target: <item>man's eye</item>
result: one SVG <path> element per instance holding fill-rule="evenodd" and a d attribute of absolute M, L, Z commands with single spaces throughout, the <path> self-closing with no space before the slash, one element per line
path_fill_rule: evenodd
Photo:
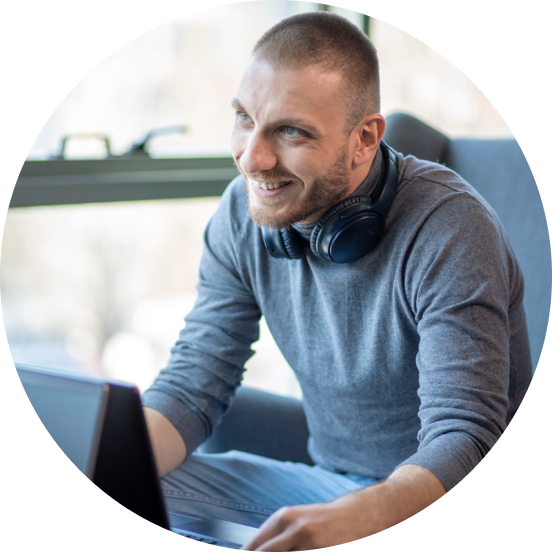
<path fill-rule="evenodd" d="M 291 136 L 299 136 L 301 133 L 298 129 L 293 127 L 288 126 L 283 128 L 286 135 Z"/>
<path fill-rule="evenodd" d="M 243 112 L 239 112 L 238 115 L 239 119 L 243 122 L 245 123 L 249 123 L 251 122 L 251 118 L 245 113 Z"/>

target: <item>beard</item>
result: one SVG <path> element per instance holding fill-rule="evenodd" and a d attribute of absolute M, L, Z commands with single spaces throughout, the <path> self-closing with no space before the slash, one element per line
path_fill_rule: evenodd
<path fill-rule="evenodd" d="M 301 222 L 308 223 L 316 222 L 324 213 L 347 196 L 350 180 L 350 176 L 347 164 L 348 151 L 347 144 L 343 148 L 332 165 L 324 175 L 315 179 L 308 189 L 303 180 L 288 171 L 277 169 L 259 172 L 249 176 L 249 178 L 275 182 L 292 182 L 307 191 L 280 213 L 276 212 L 280 203 L 279 198 L 274 198 L 272 204 L 252 203 L 248 183 L 248 177 L 241 168 L 237 159 L 235 163 L 244 178 L 248 204 L 248 211 L 250 217 L 257 225 L 275 229 L 290 228 L 292 224 Z M 322 213 L 312 221 L 313 216 Z"/>

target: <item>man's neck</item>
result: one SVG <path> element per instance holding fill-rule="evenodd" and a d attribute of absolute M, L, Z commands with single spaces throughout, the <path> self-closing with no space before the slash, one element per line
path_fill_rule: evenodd
<path fill-rule="evenodd" d="M 368 173 L 364 179 L 350 196 L 360 196 L 358 195 L 369 196 L 373 193 L 379 181 L 383 172 L 383 154 L 381 148 L 378 148 L 374 157 Z"/>
<path fill-rule="evenodd" d="M 380 147 L 378 148 L 374 157 L 367 175 L 355 190 L 349 197 L 358 196 L 370 196 L 374 191 L 383 173 L 383 154 Z M 300 234 L 307 239 L 310 239 L 310 234 L 316 223 L 306 225 L 292 224 L 293 228 Z"/>

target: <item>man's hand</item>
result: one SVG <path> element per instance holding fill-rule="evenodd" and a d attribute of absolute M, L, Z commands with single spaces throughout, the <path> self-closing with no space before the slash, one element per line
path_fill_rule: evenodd
<path fill-rule="evenodd" d="M 334 503 L 295 506 L 282 508 L 276 512 L 262 525 L 257 534 L 243 549 L 248 550 L 259 550 L 277 552 L 296 550 L 309 550 L 342 544 L 366 536 L 359 514 L 342 505 Z"/>
<path fill-rule="evenodd" d="M 243 547 L 247 550 L 260 550 L 274 552 L 297 550 L 309 550 L 342 544 L 362 538 L 386 529 L 410 517 L 423 509 L 445 494 L 445 490 L 438 478 L 426 469 L 416 465 L 404 465 L 399 468 L 385 481 L 344 496 L 325 504 L 302 505 L 282 508 L 273 514 L 260 528 L 256 536 Z"/>

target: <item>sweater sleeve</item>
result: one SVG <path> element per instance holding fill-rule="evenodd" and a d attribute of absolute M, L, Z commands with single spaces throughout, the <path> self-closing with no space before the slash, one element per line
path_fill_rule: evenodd
<path fill-rule="evenodd" d="M 417 324 L 419 344 L 416 362 L 419 374 L 420 427 L 418 451 L 402 463 L 420 465 L 432 471 L 449 490 L 474 468 L 494 444 L 505 429 L 506 412 L 508 408 L 510 317 L 522 313 L 523 283 L 507 237 L 495 215 L 467 192 L 449 195 L 421 225 L 411 246 L 404 270 L 405 294 Z"/>
<path fill-rule="evenodd" d="M 172 350 L 167 366 L 162 370 L 152 385 L 142 396 L 142 403 L 161 412 L 176 428 L 183 438 L 190 453 L 209 436 L 229 406 L 232 397 L 241 381 L 245 363 L 253 354 L 251 344 L 258 339 L 260 312 L 250 287 L 241 275 L 238 267 L 239 243 L 244 230 L 243 195 L 238 181 L 229 187 L 221 199 L 219 207 L 206 229 L 204 235 L 204 249 L 200 265 L 197 301 L 192 310 L 185 318 L 185 326 Z"/>

